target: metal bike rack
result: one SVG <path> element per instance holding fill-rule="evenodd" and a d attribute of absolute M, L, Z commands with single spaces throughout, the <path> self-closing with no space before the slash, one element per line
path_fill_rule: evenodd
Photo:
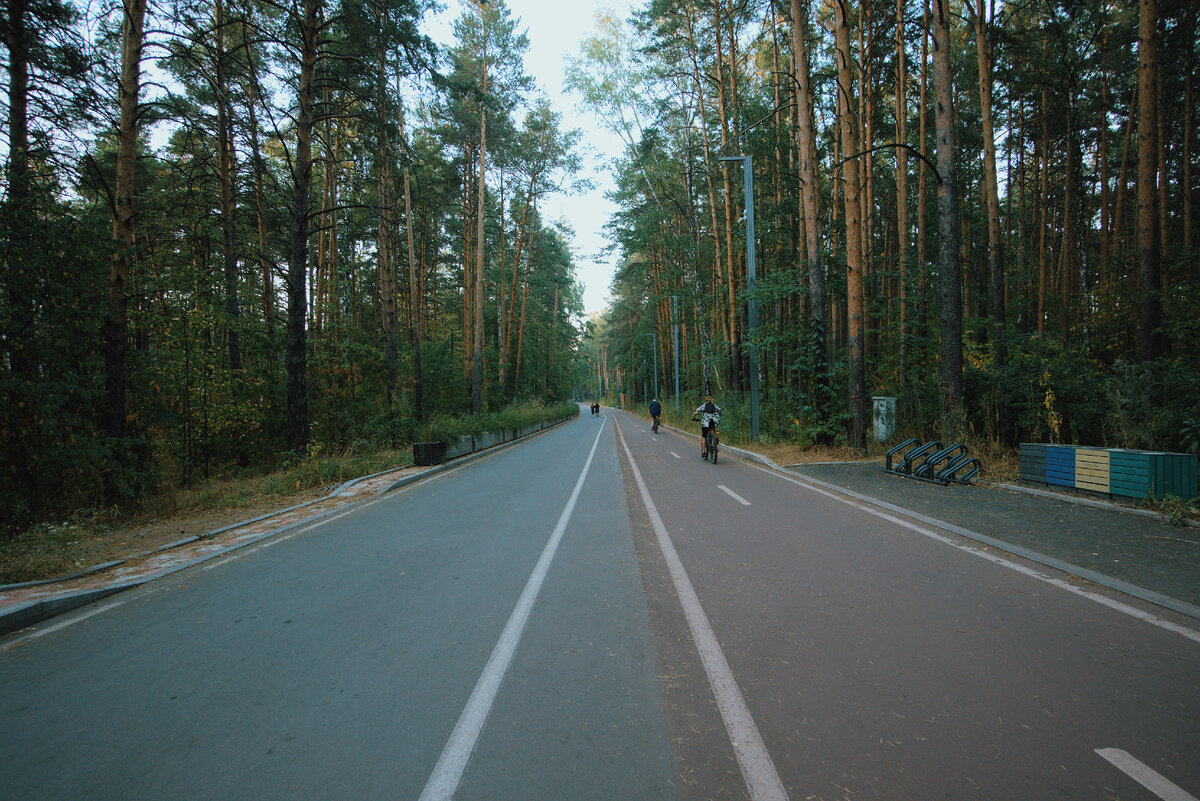
<path fill-rule="evenodd" d="M 982 471 L 982 464 L 978 459 L 970 456 L 966 444 L 958 443 L 944 447 L 936 440 L 925 443 L 916 438 L 911 438 L 889 450 L 886 455 L 885 472 L 945 486 L 951 483 L 970 484 L 972 479 Z M 897 456 L 900 460 L 893 464 Z"/>

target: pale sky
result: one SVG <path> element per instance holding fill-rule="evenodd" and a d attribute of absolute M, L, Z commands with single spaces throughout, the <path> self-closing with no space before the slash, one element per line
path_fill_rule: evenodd
<path fill-rule="evenodd" d="M 505 0 L 506 5 L 530 41 L 525 60 L 526 71 L 534 78 L 538 90 L 547 94 L 554 109 L 562 115 L 562 128 L 578 128 L 583 134 L 584 164 L 581 176 L 590 178 L 596 187 L 588 193 L 573 197 L 554 195 L 543 200 L 542 211 L 547 222 L 564 218 L 575 231 L 573 246 L 578 278 L 584 285 L 584 303 L 587 314 L 601 311 L 607 304 L 610 283 L 615 269 L 616 254 L 601 255 L 601 251 L 609 244 L 602 228 L 617 208 L 604 196 L 612 187 L 612 179 L 607 167 L 623 149 L 620 139 L 603 128 L 591 113 L 580 106 L 576 96 L 563 93 L 564 57 L 577 54 L 579 43 L 593 32 L 597 9 L 609 9 L 622 19 L 628 17 L 633 7 L 642 5 L 638 0 Z M 439 20 L 430 20 L 426 28 L 431 38 L 448 44 L 450 22 L 472 6 L 463 0 L 449 0 Z"/>

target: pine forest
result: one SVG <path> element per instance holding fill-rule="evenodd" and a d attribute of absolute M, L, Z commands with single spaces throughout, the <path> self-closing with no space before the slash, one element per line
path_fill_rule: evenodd
<path fill-rule="evenodd" d="M 165 488 L 355 449 L 401 447 L 437 435 L 439 421 L 579 400 L 644 406 L 656 393 L 681 428 L 707 391 L 724 407 L 727 438 L 870 451 L 872 397 L 896 397 L 898 434 L 984 442 L 1003 449 L 1028 440 L 1196 452 L 1200 447 L 1200 250 L 1195 242 L 1197 5 L 1189 0 L 1058 1 L 645 0 L 627 17 L 603 10 L 562 66 L 576 99 L 625 143 L 609 167 L 617 211 L 606 228 L 617 265 L 605 311 L 586 315 L 571 222 L 546 216 L 546 197 L 581 190 L 587 136 L 555 111 L 526 67 L 527 28 L 500 0 L 453 0 L 452 42 L 436 43 L 424 31 L 434 0 L 5 0 L 0 231 L 0 526 L 5 533 L 82 510 L 144 504 Z"/>

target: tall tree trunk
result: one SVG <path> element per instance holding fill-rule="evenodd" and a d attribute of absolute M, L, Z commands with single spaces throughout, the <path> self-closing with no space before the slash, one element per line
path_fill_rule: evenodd
<path fill-rule="evenodd" d="M 940 176 L 938 192 L 941 355 L 942 442 L 959 442 L 965 432 L 963 398 L 962 321 L 962 279 L 959 220 L 960 212 L 957 184 L 957 161 L 955 149 L 952 75 L 950 61 L 950 35 L 951 13 L 948 0 L 933 0 L 933 73 L 936 109 L 937 165 Z"/>
<path fill-rule="evenodd" d="M 813 97 L 803 24 L 808 15 L 799 0 L 791 0 L 793 50 L 798 124 L 796 132 L 800 166 L 799 179 L 809 284 L 810 338 L 810 355 L 813 372 L 813 404 L 820 422 L 828 420 L 830 395 L 827 359 L 828 318 L 820 225 L 819 191 L 813 110 Z"/>
<path fill-rule="evenodd" d="M 126 390 L 127 312 L 130 266 L 135 239 L 134 222 L 135 183 L 134 178 L 139 129 L 138 111 L 140 88 L 140 74 L 146 7 L 146 0 L 124 0 L 121 67 L 119 94 L 120 115 L 118 135 L 115 186 L 113 236 L 115 247 L 109 278 L 109 315 L 106 325 L 106 384 L 107 396 L 105 429 L 108 437 L 124 438 L 126 430 Z"/>
<path fill-rule="evenodd" d="M 9 84 L 8 88 L 9 108 L 8 162 L 7 171 L 9 200 L 18 211 L 23 211 L 23 205 L 30 195 L 28 106 L 29 84 L 29 51 L 30 27 L 28 0 L 8 0 L 7 38 Z M 14 235 L 21 236 L 23 231 L 14 231 Z"/>
<path fill-rule="evenodd" d="M 733 191 L 730 171 L 723 168 L 726 260 L 726 274 L 725 299 L 727 327 L 726 334 L 730 350 L 729 375 L 731 384 L 740 389 L 740 378 L 742 371 L 737 302 L 736 297 L 736 275 L 738 271 L 733 251 L 734 230 Z M 717 34 L 717 44 L 715 49 L 717 94 L 722 152 L 731 155 L 731 127 L 729 119 L 730 112 L 723 54 L 723 26 L 720 19 L 722 8 L 720 3 L 713 3 L 713 24 Z M 736 74 L 731 78 L 736 82 Z"/>
<path fill-rule="evenodd" d="M 247 102 L 249 129 L 252 150 L 251 159 L 253 170 L 258 256 L 262 285 L 262 307 L 268 343 L 273 343 L 275 318 L 275 291 L 273 269 L 267 253 L 267 225 L 265 203 L 263 158 L 256 111 L 258 79 L 247 80 Z"/>
<path fill-rule="evenodd" d="M 381 332 L 386 368 L 386 392 L 387 404 L 390 409 L 395 401 L 398 382 L 397 313 L 398 288 L 394 240 L 395 218 L 391 169 L 393 160 L 393 150 L 388 123 L 383 119 L 391 110 L 387 93 L 389 77 L 386 49 L 381 46 L 376 55 L 376 98 L 377 112 L 380 116 L 378 128 L 380 138 L 377 162 L 377 216 L 378 286 L 381 317 Z M 388 13 L 381 2 L 376 2 L 374 10 L 379 23 L 383 25 Z M 402 114 L 398 113 L 398 118 L 402 120 Z"/>
<path fill-rule="evenodd" d="M 519 381 L 523 357 L 523 349 L 526 326 L 526 313 L 529 284 L 529 274 L 532 268 L 533 252 L 533 242 L 530 246 L 530 255 L 523 276 L 521 295 L 520 317 L 518 325 L 516 355 L 514 369 L 514 398 L 519 394 Z M 513 288 L 514 294 L 516 290 L 515 284 Z"/>
<path fill-rule="evenodd" d="M 1185 94 L 1182 156 L 1183 166 L 1183 248 L 1190 253 L 1193 243 L 1193 222 L 1192 155 L 1194 151 L 1194 136 L 1196 109 L 1193 89 L 1196 64 L 1196 48 L 1189 48 L 1187 65 L 1185 71 Z M 1197 10 L 1193 4 L 1188 8 L 1185 25 L 1185 41 L 1195 41 Z"/>
<path fill-rule="evenodd" d="M 711 222 L 714 261 L 713 276 L 713 284 L 720 288 L 725 269 L 733 269 L 730 265 L 723 265 L 723 246 L 718 214 L 718 204 L 715 183 L 713 177 L 715 170 L 712 158 L 712 149 L 707 125 L 699 124 L 705 170 L 705 178 Z M 698 112 L 702 121 L 708 104 L 697 56 L 697 47 L 690 47 L 688 51 L 691 59 L 693 80 L 696 90 Z M 695 27 L 696 21 L 692 15 L 693 7 L 689 2 L 685 7 L 689 41 L 696 42 Z M 725 304 L 717 304 L 718 318 L 727 336 L 731 336 L 726 323 Z M 697 253 L 700 245 L 697 241 Z"/>
<path fill-rule="evenodd" d="M 477 219 L 474 282 L 471 401 L 472 413 L 478 413 L 481 409 L 483 377 L 484 317 L 484 266 L 486 171 L 486 141 L 487 117 L 485 100 L 487 91 L 487 55 L 486 48 L 483 54 L 483 68 L 481 89 L 479 167 L 477 197 Z"/>
<path fill-rule="evenodd" d="M 403 160 L 403 181 L 406 241 L 407 245 L 409 292 L 410 301 L 408 325 L 410 345 L 412 351 L 414 387 L 414 402 L 415 414 L 418 420 L 424 420 L 422 352 L 422 334 L 421 323 L 424 306 L 424 293 L 422 287 L 420 267 L 414 245 L 414 232 L 410 174 L 408 159 Z M 404 111 L 402 99 L 398 105 L 399 132 L 401 144 L 405 142 L 404 127 Z"/>
<path fill-rule="evenodd" d="M 927 265 L 927 228 L 928 210 L 927 206 L 929 167 L 928 160 L 924 158 L 919 162 L 916 232 L 916 263 L 918 271 L 917 316 L 915 327 L 919 335 L 923 340 L 927 321 L 927 306 L 929 295 L 929 281 L 930 271 Z M 930 71 L 929 50 L 931 19 L 928 3 L 924 3 L 922 31 L 921 76 L 919 95 L 919 116 L 918 127 L 919 149 L 922 154 L 928 153 L 928 80 Z"/>
<path fill-rule="evenodd" d="M 1098 151 L 1097 160 L 1100 170 L 1100 191 L 1099 206 L 1100 240 L 1099 244 L 1100 274 L 1100 293 L 1102 300 L 1107 298 L 1108 279 L 1111 267 L 1111 200 L 1110 177 L 1108 161 L 1109 155 L 1108 141 L 1109 131 L 1108 119 L 1111 111 L 1109 102 L 1107 73 L 1102 71 L 1100 81 L 1100 104 L 1098 125 Z"/>
<path fill-rule="evenodd" d="M 479 150 L 468 145 L 462 178 L 462 200 L 463 295 L 462 318 L 463 339 L 462 344 L 464 386 L 469 399 L 473 362 L 474 332 L 474 296 L 475 292 L 474 273 L 474 228 L 476 219 L 473 210 L 473 200 L 477 186 L 475 180 L 475 165 Z"/>
<path fill-rule="evenodd" d="M 307 365 L 306 296 L 313 159 L 312 142 L 315 101 L 314 80 L 323 0 L 305 0 L 294 21 L 298 28 L 301 60 L 298 87 L 298 112 L 296 120 L 296 147 L 293 162 L 293 188 L 287 285 L 288 305 L 286 359 L 287 375 L 287 436 L 289 448 L 299 456 L 306 452 L 309 439 L 306 370 Z"/>
<path fill-rule="evenodd" d="M 1046 325 L 1048 272 L 1048 212 L 1049 208 L 1048 187 L 1048 180 L 1050 156 L 1050 148 L 1048 124 L 1048 90 L 1043 88 L 1041 95 L 1041 149 L 1039 206 L 1040 210 L 1039 237 L 1039 251 L 1037 333 L 1044 334 Z"/>
<path fill-rule="evenodd" d="M 1077 159 L 1075 137 L 1073 129 L 1073 102 L 1068 100 L 1066 115 L 1067 126 L 1065 148 L 1063 219 L 1060 254 L 1060 288 L 1061 330 L 1064 341 L 1071 335 L 1072 315 L 1074 308 L 1071 301 L 1075 293 L 1075 222 L 1077 217 L 1076 208 L 1076 163 Z"/>
<path fill-rule="evenodd" d="M 36 405 L 35 385 L 38 372 L 32 354 L 37 301 L 33 271 L 35 263 L 31 233 L 35 208 L 28 152 L 30 143 L 28 120 L 30 38 L 32 33 L 28 5 L 25 0 L 10 0 L 5 44 L 8 48 L 8 198 L 0 207 L 0 227 L 9 240 L 8 252 L 0 255 L 10 315 L 8 330 L 4 331 L 2 361 L 7 357 L 8 378 L 4 409 L 0 413 L 0 428 L 7 439 L 11 437 L 10 463 L 5 471 L 22 486 L 27 513 L 36 515 L 39 506 L 38 473 L 34 468 L 35 435 L 41 414 Z M 18 504 L 9 504 L 10 519 L 16 519 Z"/>
<path fill-rule="evenodd" d="M 236 158 L 233 145 L 233 128 L 229 81 L 226 68 L 225 27 L 227 23 L 223 0 L 215 0 L 213 12 L 214 26 L 214 83 L 217 117 L 217 168 L 221 219 L 226 322 L 227 327 L 226 336 L 230 369 L 236 373 L 242 369 L 239 326 L 240 312 L 238 294 L 238 262 L 236 246 L 235 193 Z"/>
<path fill-rule="evenodd" d="M 393 235 L 395 225 L 392 195 L 391 156 L 390 142 L 381 142 L 377 173 L 378 215 L 377 221 L 378 285 L 381 317 L 380 334 L 382 339 L 386 368 L 386 393 L 388 408 L 394 403 L 398 384 L 397 313 L 398 289 L 396 275 Z"/>
<path fill-rule="evenodd" d="M 896 161 L 896 199 L 899 318 L 899 356 L 898 385 L 901 395 L 905 394 L 907 378 L 909 310 L 908 288 L 909 228 L 908 169 L 907 149 L 903 146 L 908 144 L 907 74 L 905 24 L 905 0 L 896 0 L 896 141 L 901 146 L 895 147 Z"/>
<path fill-rule="evenodd" d="M 859 133 L 858 149 L 862 154 L 860 170 L 862 185 L 859 195 L 861 209 L 860 214 L 861 257 L 864 289 L 863 316 L 864 338 L 863 362 L 878 351 L 878 322 L 875 318 L 868 297 L 879 297 L 879 290 L 875 260 L 877 255 L 875 251 L 874 179 L 873 74 L 873 23 L 870 0 L 859 0 L 858 49 L 861 57 L 857 72 L 860 88 L 858 95 Z"/>
<path fill-rule="evenodd" d="M 1157 0 L 1139 0 L 1138 53 L 1137 198 L 1139 300 L 1138 359 L 1151 362 L 1165 351 L 1164 337 L 1160 329 L 1162 321 L 1160 262 L 1159 214 L 1157 189 L 1158 115 L 1158 34 L 1159 12 Z"/>
<path fill-rule="evenodd" d="M 840 130 L 843 154 L 843 172 L 845 180 L 844 201 L 846 225 L 848 348 L 848 369 L 849 373 L 848 402 L 850 415 L 849 446 L 858 453 L 866 453 L 866 425 L 867 427 L 863 266 L 860 171 L 857 135 L 858 122 L 855 115 L 847 0 L 836 0 L 835 5 L 835 26 Z"/>
<path fill-rule="evenodd" d="M 990 309 L 996 368 L 1003 368 L 1007 359 L 1004 329 L 1006 321 L 1003 241 L 1001 235 L 1001 226 L 992 106 L 992 62 L 986 27 L 987 23 L 984 0 L 978 0 L 974 16 L 981 110 L 981 122 L 984 141 L 984 187 L 988 228 L 988 268 L 990 280 Z"/>

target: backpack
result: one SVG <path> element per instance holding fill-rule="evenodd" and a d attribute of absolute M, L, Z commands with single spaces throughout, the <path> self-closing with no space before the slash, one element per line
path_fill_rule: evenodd
<path fill-rule="evenodd" d="M 707 414 L 714 414 L 716 411 L 716 405 L 710 401 L 705 403 L 704 408 L 704 412 Z"/>

